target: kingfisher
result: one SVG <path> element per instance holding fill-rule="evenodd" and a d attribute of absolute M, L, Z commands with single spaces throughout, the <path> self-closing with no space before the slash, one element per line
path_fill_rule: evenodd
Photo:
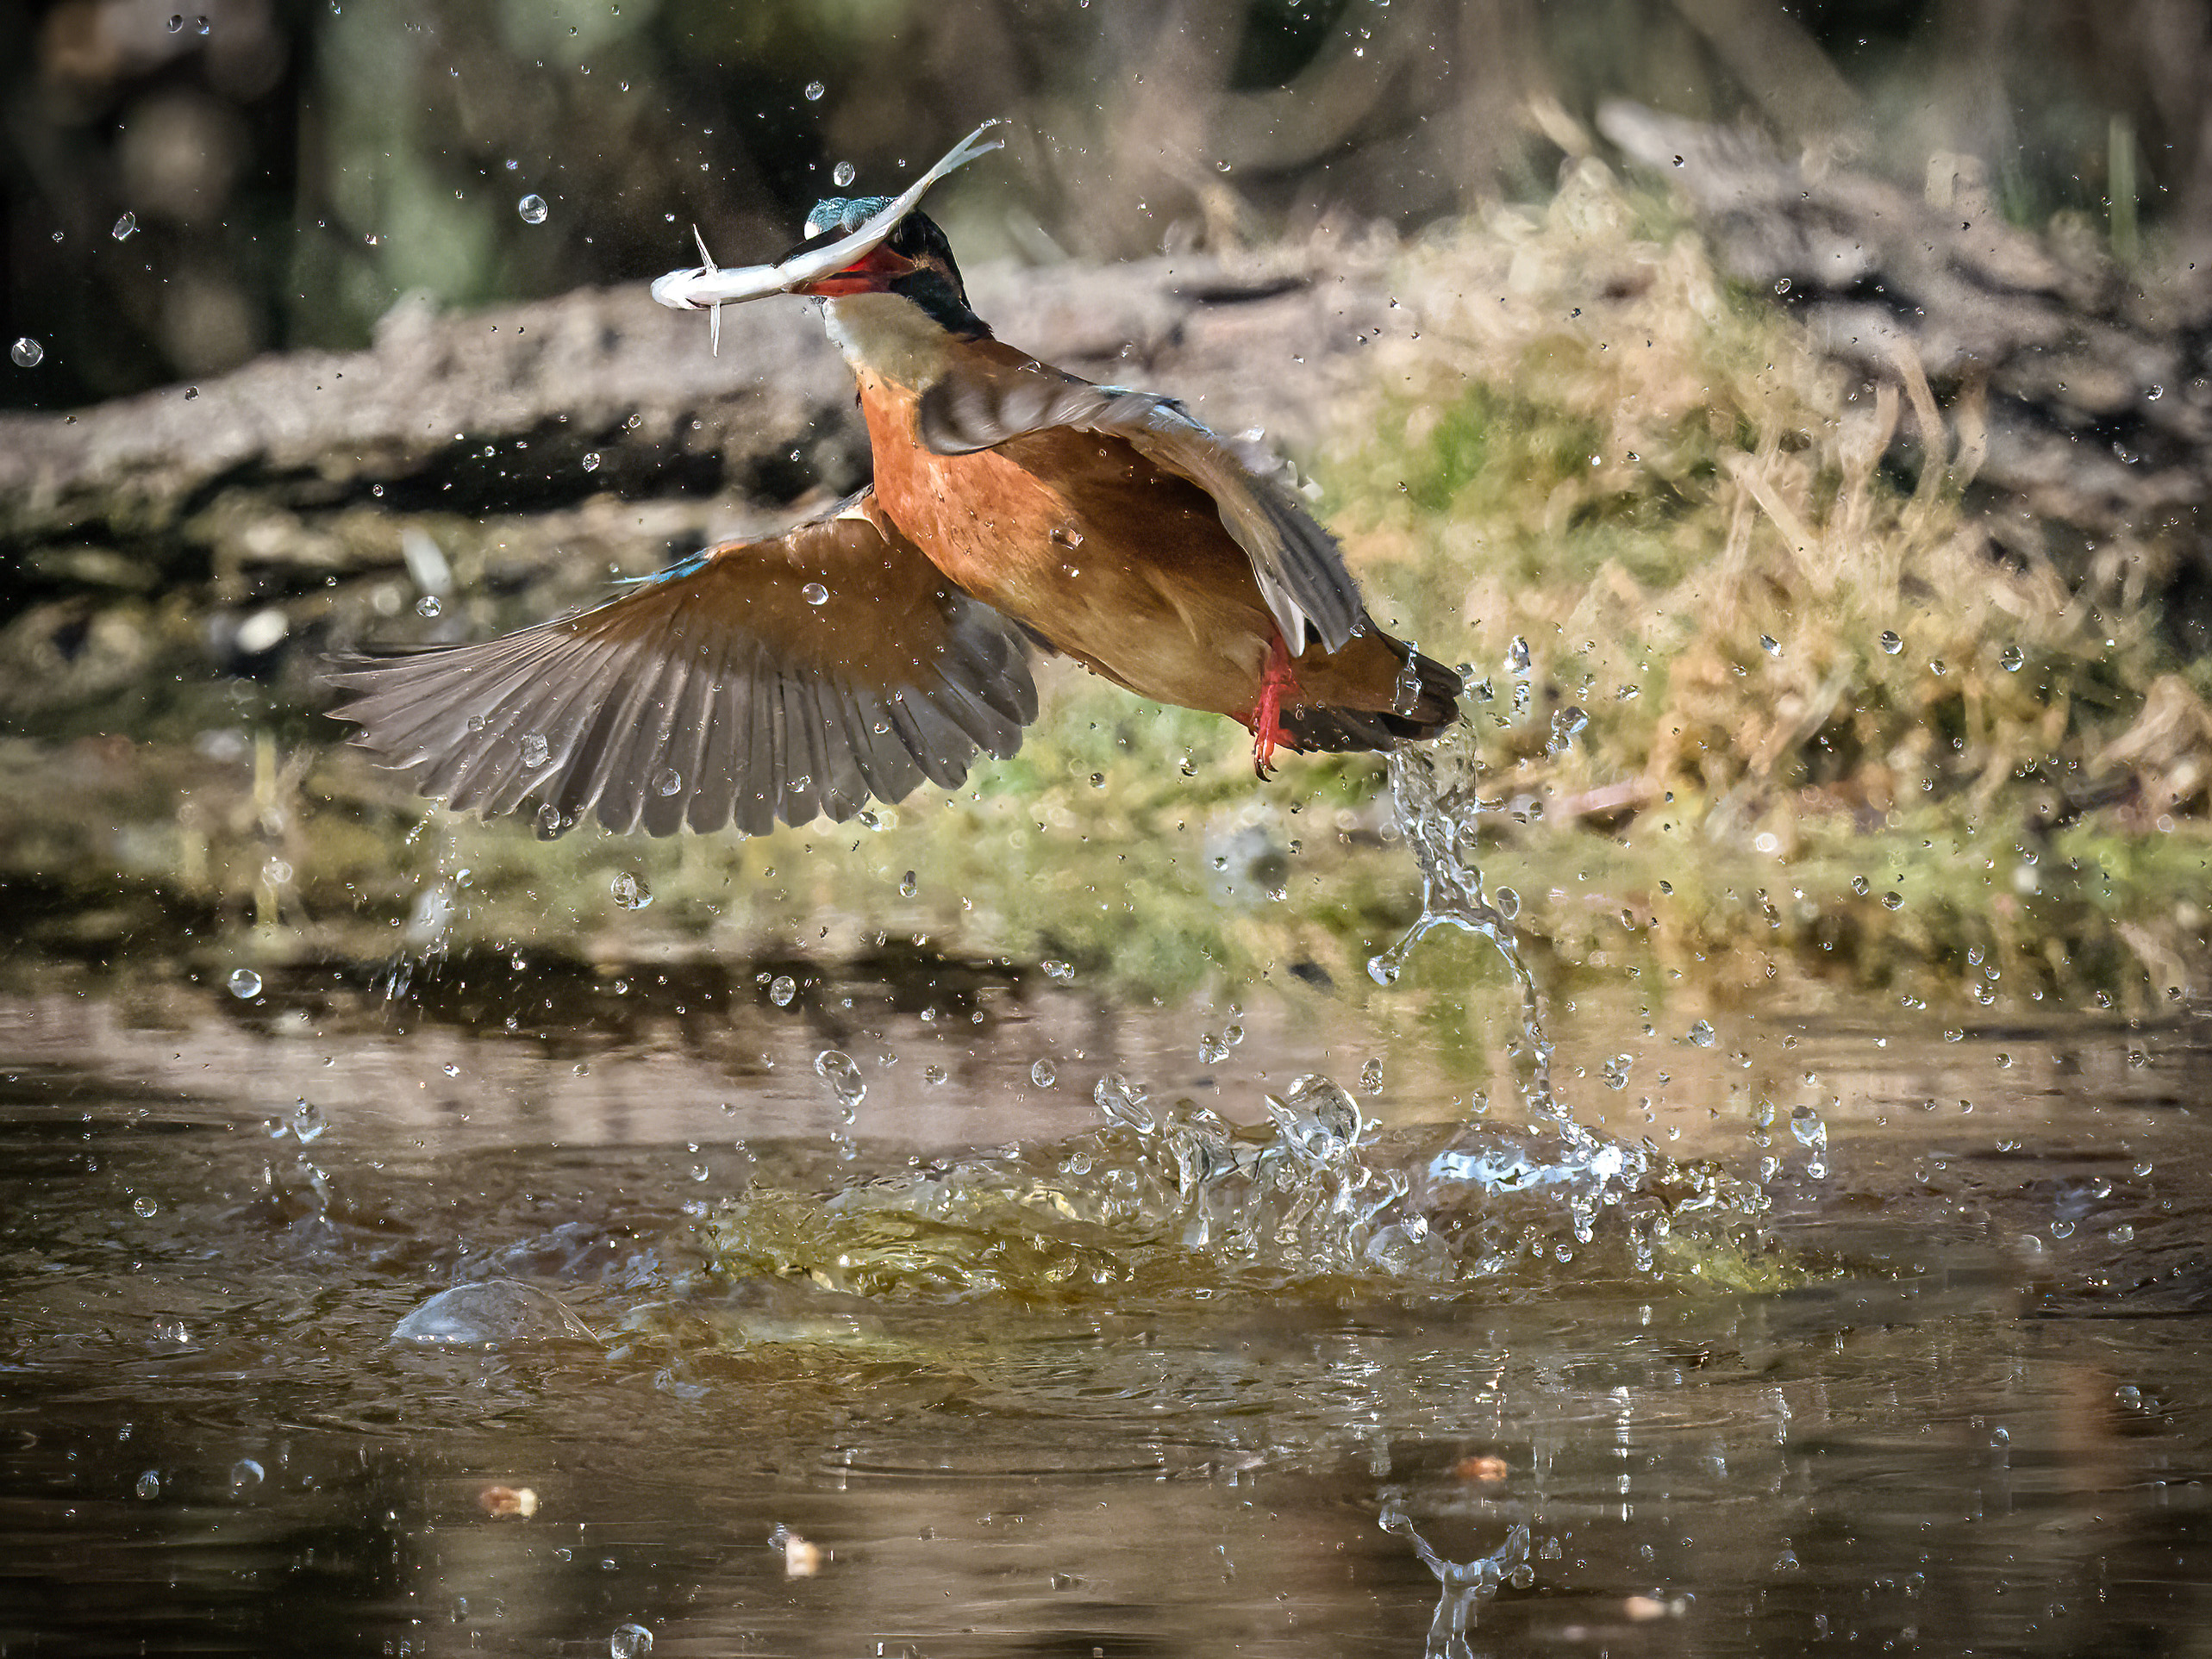
<path fill-rule="evenodd" d="M 776 265 L 725 269 L 706 261 L 653 284 L 661 304 L 715 312 L 722 306 L 789 292 L 818 299 L 828 334 L 852 367 L 873 456 L 873 484 L 783 533 L 710 546 L 598 608 L 485 642 L 341 661 L 328 677 L 356 695 L 332 713 L 360 727 L 353 739 L 428 795 L 486 815 L 534 810 L 542 833 L 595 816 L 610 831 L 766 830 L 900 799 L 922 780 L 957 786 L 978 752 L 1010 756 L 1037 711 L 1034 659 L 1061 654 L 1140 697 L 1228 716 L 1253 733 L 1255 771 L 1269 776 L 1276 752 L 1383 751 L 1439 735 L 1457 716 L 1458 675 L 1383 631 L 1368 613 L 1340 551 L 1258 446 L 1216 436 L 1170 396 L 1087 382 L 1000 341 L 972 309 L 947 238 L 917 203 L 936 178 L 1002 143 L 985 123 L 897 198 L 824 199 L 808 218 L 806 239 Z"/>

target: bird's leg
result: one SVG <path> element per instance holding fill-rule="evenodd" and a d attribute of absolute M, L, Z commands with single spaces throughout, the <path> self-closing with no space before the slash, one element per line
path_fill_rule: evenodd
<path fill-rule="evenodd" d="M 1256 775 L 1263 780 L 1272 776 L 1273 755 L 1277 745 L 1292 742 L 1291 735 L 1280 724 L 1280 712 L 1286 702 L 1296 703 L 1299 689 L 1291 665 L 1288 650 L 1278 631 L 1272 635 L 1261 683 L 1260 692 L 1249 724 L 1255 738 L 1254 756 Z"/>

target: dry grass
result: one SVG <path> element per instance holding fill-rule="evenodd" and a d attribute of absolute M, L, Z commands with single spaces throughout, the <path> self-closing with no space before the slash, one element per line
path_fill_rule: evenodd
<path fill-rule="evenodd" d="M 1328 465 L 1348 543 L 1428 622 L 1427 646 L 1465 650 L 1505 701 L 1510 641 L 1525 637 L 1533 657 L 1527 708 L 1483 711 L 1503 733 L 1492 760 L 1572 808 L 1602 784 L 1609 800 L 1694 798 L 1715 836 L 1794 845 L 1809 820 L 1845 816 L 1868 826 L 1932 799 L 1971 814 L 2065 818 L 2090 801 L 2121 807 L 2129 829 L 2205 814 L 2212 774 L 2212 673 L 2171 661 L 2129 548 L 2104 549 L 2100 577 L 2076 589 L 2047 562 L 2003 553 L 1961 500 L 1978 458 L 1977 412 L 1940 409 L 1915 360 L 1875 384 L 1855 382 L 1762 299 L 1729 292 L 1693 232 L 1587 162 L 1546 209 L 1503 208 L 1407 251 L 1399 290 L 1413 309 L 1410 338 L 1380 342 L 1373 393 L 1348 414 Z M 1896 477 L 1884 460 L 1908 409 L 1915 431 L 1943 433 L 1913 479 Z M 1588 734 L 1565 755 L 1547 755 L 1546 714 L 1572 706 L 1589 715 Z"/>

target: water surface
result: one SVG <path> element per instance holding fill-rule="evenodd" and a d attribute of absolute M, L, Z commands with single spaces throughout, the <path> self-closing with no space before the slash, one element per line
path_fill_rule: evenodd
<path fill-rule="evenodd" d="M 1846 1001 L 1821 1012 L 1721 1010 L 1709 1043 L 1682 1009 L 1588 995 L 1554 1010 L 1561 1093 L 1610 1147 L 1715 1163 L 1771 1207 L 1723 1227 L 1678 1214 L 1675 1250 L 1643 1271 L 1624 1242 L 1634 1200 L 1599 1210 L 1584 1243 L 1559 1196 L 1439 1177 L 1515 1146 L 1542 1165 L 1548 1141 L 1475 1116 L 1468 1062 L 1416 988 L 1322 1021 L 1294 989 L 1226 1007 L 1130 1007 L 1034 971 L 922 958 L 797 974 L 786 1006 L 755 973 L 641 967 L 565 983 L 488 959 L 391 976 L 322 966 L 276 972 L 247 997 L 224 982 L 27 987 L 1 1001 L 0 1645 L 7 1652 L 609 1652 L 648 1631 L 656 1653 L 1440 1653 L 1464 1606 L 1472 1652 L 2167 1651 L 2186 1647 L 2212 1579 L 2206 1174 L 2212 1042 L 2193 1009 L 2153 1026 L 2093 1014 L 1974 1029 Z M 1334 1076 L 1373 1120 L 1357 1157 L 1468 1252 L 1456 1276 L 1376 1268 L 1317 1275 L 1122 1234 L 977 1230 L 893 1241 L 943 1274 L 856 1295 L 837 1266 L 766 1274 L 714 1255 L 740 1195 L 873 1249 L 885 1211 L 1013 1169 L 1093 1193 L 1115 1179 L 1174 1209 L 1173 1185 L 1092 1100 L 1109 1072 L 1241 1125 L 1245 1156 L 1269 1143 L 1265 1099 L 1306 1073 Z M 487 1344 L 393 1340 L 409 1315 L 454 1286 L 472 1287 Z M 846 1052 L 867 1092 L 847 1109 L 814 1062 Z M 1058 1277 L 1008 1252 L 1042 1238 L 1086 1269 Z M 498 1487 L 534 1494 L 533 1515 L 496 1515 Z M 1472 1269 L 1486 1227 L 1508 1248 Z"/>

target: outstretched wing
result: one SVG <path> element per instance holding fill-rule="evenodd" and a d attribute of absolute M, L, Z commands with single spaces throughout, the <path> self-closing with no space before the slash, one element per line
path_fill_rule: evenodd
<path fill-rule="evenodd" d="M 594 814 L 610 830 L 767 832 L 774 823 L 847 819 L 870 798 L 897 801 L 924 778 L 947 787 L 961 783 L 977 751 L 1010 756 L 1037 708 L 1027 638 L 1008 618 L 953 587 L 861 494 L 777 537 L 712 547 L 601 608 L 486 642 L 338 662 L 326 677 L 356 695 L 331 712 L 362 727 L 353 739 L 428 795 L 489 816 L 529 808 L 552 830 Z"/>
<path fill-rule="evenodd" d="M 1331 653 L 1341 650 L 1363 615 L 1361 599 L 1334 538 L 1305 512 L 1279 477 L 1280 465 L 1253 446 L 1235 445 L 1208 429 L 1172 398 L 1087 383 L 1002 346 L 976 353 L 934 384 L 921 400 L 917 421 L 922 442 L 935 453 L 959 454 L 994 447 L 1028 433 L 1058 426 L 1122 440 L 1155 465 L 1192 482 L 1214 499 L 1226 529 L 1248 556 L 1261 593 L 1294 657 L 1303 650 L 1309 629 Z"/>

